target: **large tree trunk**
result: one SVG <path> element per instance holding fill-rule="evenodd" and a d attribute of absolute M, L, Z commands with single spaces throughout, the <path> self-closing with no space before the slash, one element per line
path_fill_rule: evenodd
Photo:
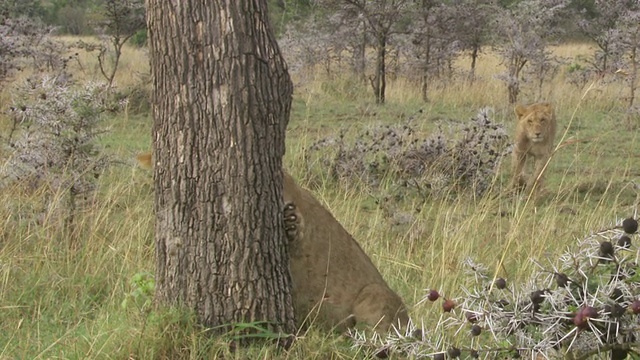
<path fill-rule="evenodd" d="M 157 284 L 156 299 L 162 305 L 179 305 L 193 309 L 201 323 L 209 327 L 242 322 L 269 321 L 271 329 L 291 333 L 295 330 L 287 250 L 282 222 L 282 160 L 285 134 L 292 98 L 292 84 L 269 25 L 266 0 L 247 0 L 175 1 L 147 0 L 154 96 L 153 106 L 154 122 L 156 241 L 157 262 L 156 277 Z"/>

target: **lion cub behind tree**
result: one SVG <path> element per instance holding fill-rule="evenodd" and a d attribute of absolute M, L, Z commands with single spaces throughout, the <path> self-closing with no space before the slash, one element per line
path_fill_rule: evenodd
<path fill-rule="evenodd" d="M 284 171 L 284 218 L 287 237 L 290 242 L 290 270 L 293 282 L 292 295 L 298 326 L 315 325 L 342 331 L 359 323 L 364 324 L 380 332 L 388 331 L 392 325 L 399 327 L 407 326 L 409 319 L 406 309 L 400 297 L 390 289 L 375 266 L 353 238 L 321 203 L 308 191 L 298 186 L 291 176 Z M 152 154 L 148 152 L 137 155 L 137 159 L 140 165 L 146 168 L 152 168 Z"/>
<path fill-rule="evenodd" d="M 298 186 L 290 175 L 284 172 L 285 225 L 290 243 L 290 266 L 293 283 L 293 297 L 296 316 L 300 325 L 315 324 L 340 330 L 352 327 L 359 323 L 365 324 L 379 332 L 387 331 L 393 325 L 398 328 L 406 326 L 409 320 L 405 306 L 399 296 L 390 289 L 373 263 L 354 239 L 331 214 L 309 191 Z"/>
<path fill-rule="evenodd" d="M 542 173 L 553 150 L 554 142 L 556 131 L 556 118 L 553 106 L 549 103 L 536 103 L 528 106 L 520 105 L 516 105 L 515 110 L 518 119 L 515 134 L 515 140 L 513 150 L 513 186 L 520 188 L 526 185 L 528 189 L 532 189 L 538 180 L 537 188 L 542 188 Z M 531 177 L 527 180 L 524 173 L 525 162 L 527 158 L 533 158 L 535 161 L 535 170 Z"/>

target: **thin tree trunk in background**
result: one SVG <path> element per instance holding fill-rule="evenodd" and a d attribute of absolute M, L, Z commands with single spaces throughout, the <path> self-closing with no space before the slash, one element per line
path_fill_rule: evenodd
<path fill-rule="evenodd" d="M 354 70 L 359 80 L 366 82 L 366 49 L 367 41 L 366 32 L 364 29 L 364 24 L 360 25 L 363 27 L 360 41 L 356 47 L 354 57 Z"/>
<path fill-rule="evenodd" d="M 474 45 L 471 54 L 471 65 L 469 77 L 469 82 L 472 83 L 475 81 L 475 75 L 477 59 L 479 55 L 479 47 L 478 45 Z"/>
<path fill-rule="evenodd" d="M 269 321 L 271 329 L 288 333 L 295 332 L 287 249 L 282 222 L 282 158 L 285 148 L 285 131 L 291 108 L 292 84 L 269 24 L 266 0 L 161 1 L 147 0 L 147 10 L 154 95 L 153 105 L 154 121 L 156 244 L 157 261 L 156 278 L 156 301 L 162 305 L 185 306 L 194 310 L 200 323 L 208 327 L 244 322 Z"/>
<path fill-rule="evenodd" d="M 426 41 L 425 50 L 425 56 L 423 62 L 422 74 L 421 79 L 421 91 L 422 99 L 425 103 L 429 101 L 429 77 L 431 57 L 431 37 L 428 35 L 425 40 Z"/>
<path fill-rule="evenodd" d="M 378 35 L 377 53 L 376 68 L 376 74 L 374 90 L 376 99 L 376 103 L 381 104 L 385 103 L 386 81 L 386 71 L 385 67 L 386 55 L 386 44 L 387 42 L 386 35 Z"/>
<path fill-rule="evenodd" d="M 634 119 L 638 119 L 638 114 L 636 109 L 634 109 L 635 100 L 636 92 L 636 85 L 638 73 L 638 41 L 640 36 L 640 31 L 636 30 L 632 35 L 630 55 L 631 71 L 629 75 L 629 97 L 627 111 L 627 127 L 632 129 L 638 124 L 634 124 Z"/>

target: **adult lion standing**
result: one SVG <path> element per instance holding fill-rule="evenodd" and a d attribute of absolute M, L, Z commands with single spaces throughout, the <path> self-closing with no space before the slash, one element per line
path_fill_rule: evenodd
<path fill-rule="evenodd" d="M 516 105 L 515 110 L 518 119 L 517 121 L 513 151 L 513 186 L 519 188 L 526 185 L 528 189 L 532 189 L 536 183 L 538 188 L 542 188 L 542 173 L 551 155 L 553 149 L 557 123 L 555 113 L 553 107 L 550 103 L 536 103 L 528 106 L 520 105 Z M 533 175 L 527 180 L 524 173 L 525 162 L 528 157 L 533 157 L 535 161 L 535 169 Z"/>

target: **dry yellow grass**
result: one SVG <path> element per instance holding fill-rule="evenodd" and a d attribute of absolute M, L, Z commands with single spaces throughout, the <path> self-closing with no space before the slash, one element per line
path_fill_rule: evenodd
<path fill-rule="evenodd" d="M 502 112 L 497 120 L 507 122 L 515 119 L 503 83 L 493 75 L 504 70 L 497 57 L 489 51 L 479 59 L 476 82 L 433 83 L 430 102 L 422 103 L 418 84 L 403 78 L 388 82 L 387 106 L 374 106 L 369 85 L 326 76 L 321 70 L 293 74 L 296 86 L 286 159 L 287 168 L 297 179 L 309 186 L 360 243 L 390 284 L 410 306 L 417 304 L 427 288 L 435 288 L 450 297 L 464 296 L 459 286 L 469 283 L 462 264 L 470 255 L 512 282 L 527 280 L 534 267 L 531 258 L 552 260 L 584 234 L 607 225 L 618 217 L 630 215 L 637 206 L 630 181 L 637 175 L 637 134 L 619 130 L 620 99 L 626 91 L 620 82 L 595 82 L 580 89 L 568 83 L 564 70 L 543 88 L 544 97 L 556 104 L 561 133 L 565 126 L 576 139 L 589 140 L 563 147 L 551 162 L 549 193 L 540 203 L 498 192 L 486 198 L 433 198 L 423 203 L 412 198 L 400 201 L 397 210 L 412 214 L 411 222 L 399 225 L 391 223 L 388 213 L 374 203 L 386 189 L 365 191 L 354 186 L 309 181 L 303 152 L 323 134 L 336 133 L 338 128 L 374 122 L 393 123 L 422 108 L 424 112 L 417 120 L 428 124 L 436 117 L 465 119 L 486 105 Z M 135 274 L 154 271 L 152 174 L 136 168 L 133 153 L 122 156 L 122 163 L 101 179 L 100 192 L 91 208 L 79 218 L 84 247 L 75 253 L 61 246 L 67 235 L 61 223 L 45 213 L 46 227 L 30 221 L 29 206 L 32 200 L 11 191 L 0 194 L 0 314 L 0 358 L 171 358 L 206 357 L 243 358 L 244 352 L 231 354 L 224 339 L 210 339 L 198 328 L 180 316 L 143 312 L 133 306 L 121 307 L 122 301 L 135 290 L 130 280 Z M 349 349 L 350 343 L 313 331 L 300 338 L 289 353 L 277 353 L 269 346 L 256 350 L 245 358 L 362 359 L 365 355 Z M 120 116 L 111 120 L 115 130 L 106 140 L 109 144 L 136 143 L 131 148 L 148 144 L 150 120 L 139 125 Z M 127 46 L 116 81 L 119 88 L 136 84 L 137 76 L 149 71 L 146 51 Z M 72 64 L 71 70 L 78 80 L 102 80 L 94 53 L 79 52 L 80 64 Z M 424 303 L 413 307 L 410 315 L 417 321 L 432 324 L 443 316 L 439 304 Z M 590 55 L 593 48 L 584 44 L 568 44 L 552 49 L 555 54 L 568 58 Z M 461 59 L 457 66 L 468 69 L 468 59 Z M 526 103 L 535 99 L 526 92 L 521 99 Z M 17 216 L 29 219 L 26 223 L 17 222 Z M 108 150 L 120 155 L 115 145 Z M 71 43 L 78 38 L 64 38 Z M 5 90 L 0 96 L 10 98 Z"/>
<path fill-rule="evenodd" d="M 135 85 L 142 77 L 150 73 L 148 53 L 147 48 L 140 48 L 128 45 L 125 45 L 122 50 L 122 54 L 114 80 L 116 86 L 123 88 Z M 88 51 L 72 47 L 68 54 L 73 55 L 77 54 L 77 61 L 72 61 L 70 65 L 72 72 L 78 81 L 101 81 L 105 80 L 104 76 L 101 74 L 97 57 L 98 50 Z M 71 46 L 81 41 L 90 44 L 100 45 L 100 40 L 94 37 L 61 36 L 56 38 Z M 112 69 L 112 61 L 106 61 L 107 70 Z"/>
<path fill-rule="evenodd" d="M 430 84 L 429 99 L 431 104 L 443 104 L 455 108 L 477 108 L 489 105 L 497 109 L 508 109 L 506 86 L 496 75 L 506 70 L 495 53 L 487 48 L 478 60 L 476 72 L 477 79 L 472 83 L 461 81 L 462 75 L 452 80 L 435 80 Z M 542 100 L 551 101 L 561 108 L 573 108 L 577 106 L 608 107 L 625 97 L 626 89 L 620 87 L 618 82 L 597 82 L 586 84 L 585 88 L 578 88 L 567 80 L 567 65 L 561 65 L 557 76 L 544 84 L 540 95 L 524 86 L 520 99 L 524 104 Z M 115 81 L 117 87 L 126 88 L 146 79 L 150 73 L 147 49 L 125 46 Z M 324 69 L 319 68 L 314 70 L 305 70 L 297 74 L 292 74 L 293 79 L 299 86 L 296 90 L 296 96 L 304 98 L 323 96 L 323 84 L 333 81 L 326 76 Z M 387 103 L 422 103 L 419 82 L 401 77 L 387 83 Z M 78 62 L 70 66 L 75 76 L 80 80 L 103 80 L 97 61 L 97 52 L 78 51 Z M 582 43 L 571 43 L 551 48 L 552 53 L 570 63 L 578 61 L 584 65 L 584 59 L 591 57 L 595 49 L 593 45 Z M 456 61 L 455 68 L 464 73 L 469 70 L 469 58 L 463 57 Z M 98 42 L 95 38 L 60 37 L 62 40 L 70 44 L 80 40 L 91 43 Z M 370 89 L 366 83 L 361 89 L 365 96 L 369 95 Z M 345 75 L 337 72 L 337 76 Z M 619 73 L 618 77 L 625 76 Z"/>
<path fill-rule="evenodd" d="M 523 103 L 531 103 L 539 101 L 551 101 L 559 108 L 568 110 L 562 116 L 569 116 L 576 107 L 584 107 L 588 109 L 609 108 L 619 103 L 626 95 L 627 89 L 618 81 L 607 81 L 614 75 L 619 81 L 624 74 L 613 75 L 597 81 L 590 81 L 580 86 L 571 83 L 570 66 L 575 63 L 587 67 L 586 60 L 591 58 L 595 50 L 593 45 L 586 43 L 570 43 L 552 47 L 551 52 L 563 62 L 557 69 L 556 75 L 551 79 L 546 79 L 540 91 L 530 84 L 522 84 L 519 100 Z M 464 80 L 471 64 L 468 57 L 461 57 L 454 63 L 457 74 L 453 79 L 435 79 L 429 85 L 429 102 L 423 105 L 424 109 L 445 104 L 450 109 L 475 109 L 486 106 L 490 106 L 498 110 L 510 112 L 510 106 L 507 101 L 506 84 L 496 76 L 506 71 L 499 58 L 491 49 L 486 49 L 479 58 L 476 69 L 476 79 L 472 84 Z M 312 101 L 322 101 L 326 96 L 325 84 L 339 82 L 350 75 L 334 69 L 332 76 L 327 76 L 325 68 L 320 66 L 314 69 L 307 69 L 293 74 L 297 96 Z M 412 104 L 422 103 L 418 73 L 410 79 L 400 76 L 394 80 L 388 79 L 386 95 L 387 103 Z M 371 89 L 368 83 L 362 84 L 355 81 L 356 89 L 348 87 L 354 83 L 349 81 L 340 91 L 347 95 L 355 91 L 361 94 L 353 96 L 363 99 L 370 98 Z"/>

